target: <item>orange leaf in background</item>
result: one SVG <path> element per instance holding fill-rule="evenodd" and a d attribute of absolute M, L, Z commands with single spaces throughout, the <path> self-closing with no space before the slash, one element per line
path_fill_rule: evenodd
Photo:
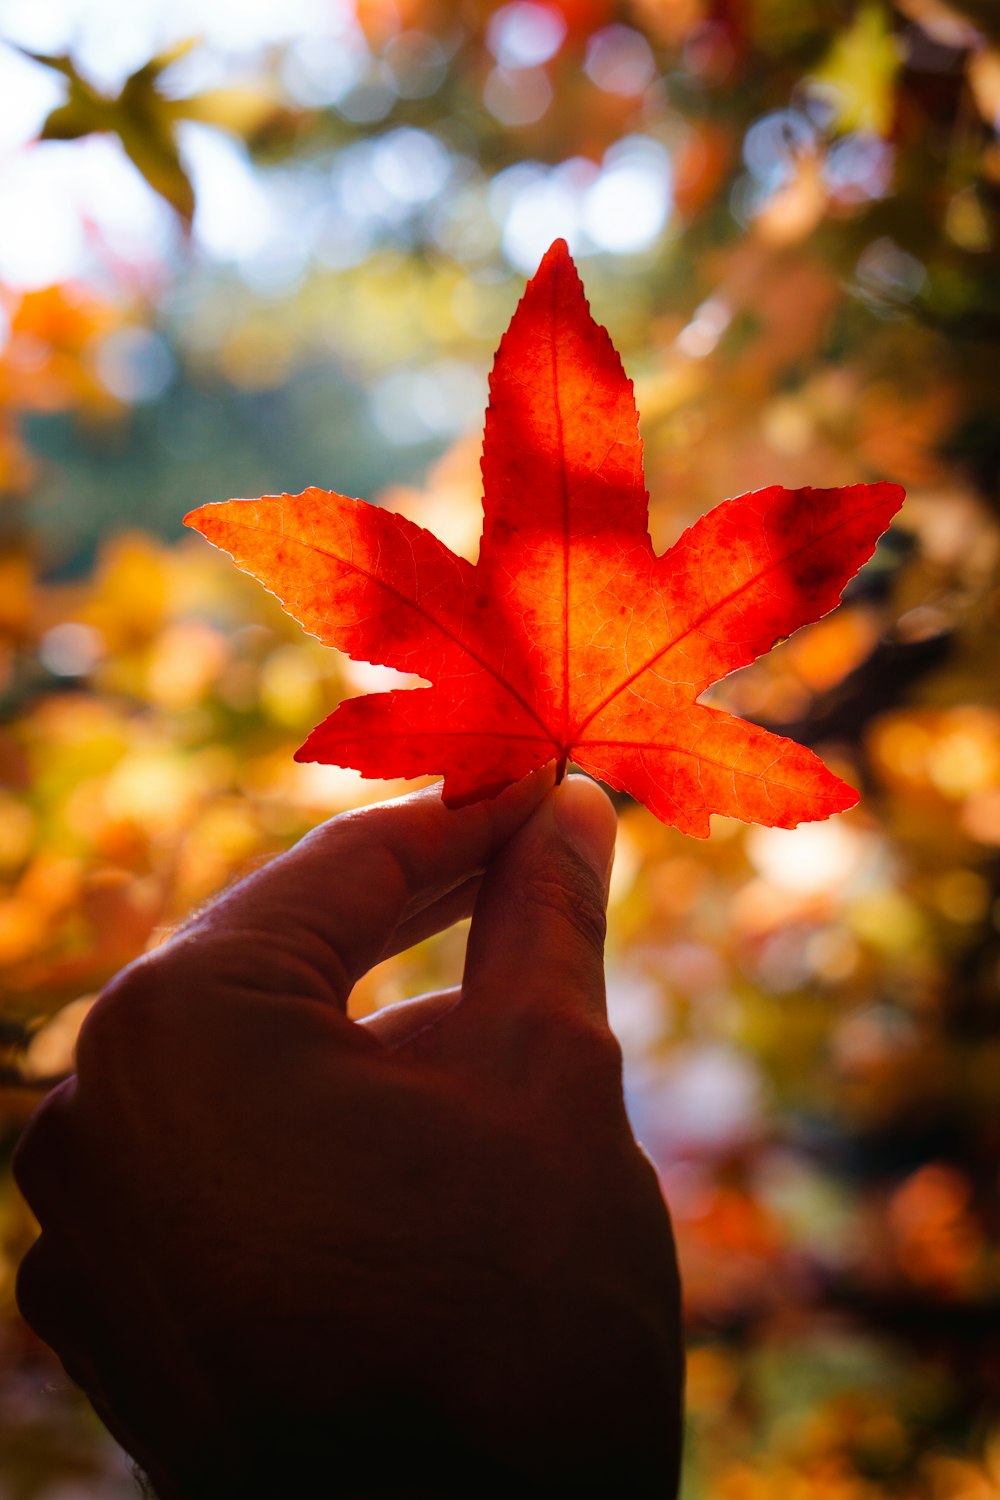
<path fill-rule="evenodd" d="M 24 411 L 56 412 L 80 409 L 98 415 L 117 412 L 121 405 L 99 378 L 94 356 L 101 340 L 123 324 L 122 311 L 81 284 L 64 283 L 24 292 L 16 301 L 8 299 L 9 332 L 0 357 L 0 407 Z"/>
<path fill-rule="evenodd" d="M 900 486 L 884 483 L 826 490 L 769 488 L 725 502 L 695 524 L 661 557 L 652 550 L 634 395 L 607 332 L 593 321 L 565 242 L 555 242 L 530 283 L 496 355 L 483 451 L 484 526 L 478 563 L 459 558 L 429 532 L 396 514 L 323 490 L 204 506 L 185 519 L 273 591 L 305 629 L 351 656 L 417 674 L 433 685 L 349 699 L 311 734 L 296 758 L 342 765 L 379 778 L 443 773 L 445 802 L 455 807 L 491 795 L 545 762 L 567 760 L 643 802 L 662 820 L 696 836 L 707 837 L 711 812 L 785 828 L 843 810 L 858 797 L 807 749 L 696 700 L 713 682 L 770 649 L 777 640 L 831 610 L 903 500 Z"/>

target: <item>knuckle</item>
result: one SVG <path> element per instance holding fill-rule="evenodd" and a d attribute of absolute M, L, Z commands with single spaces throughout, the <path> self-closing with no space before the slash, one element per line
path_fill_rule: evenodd
<path fill-rule="evenodd" d="M 51 1305 L 51 1289 L 56 1269 L 48 1237 L 42 1233 L 32 1244 L 22 1258 L 17 1273 L 15 1285 L 15 1297 L 20 1312 L 26 1323 L 42 1336 L 46 1330 L 46 1311 Z"/>
<path fill-rule="evenodd" d="M 136 1064 L 145 1057 L 155 1061 L 161 1048 L 201 1009 L 207 975 L 218 976 L 218 989 L 237 984 L 242 974 L 252 975 L 259 964 L 255 945 L 242 934 L 212 935 L 210 944 L 201 932 L 197 938 L 183 933 L 131 963 L 109 982 L 83 1021 L 77 1041 L 75 1070 L 82 1081 L 98 1075 L 106 1082 L 115 1077 L 118 1066 Z"/>
<path fill-rule="evenodd" d="M 602 1016 L 591 1009 L 581 1010 L 574 997 L 550 994 L 539 1005 L 530 1007 L 519 1023 L 520 1040 L 536 1058 L 549 1060 L 544 1071 L 548 1074 L 553 1066 L 576 1077 L 601 1078 L 621 1081 L 622 1055 L 619 1043 Z"/>
<path fill-rule="evenodd" d="M 96 1109 L 101 1118 L 110 1118 L 115 1109 L 133 1108 L 141 1096 L 148 1106 L 162 1093 L 186 1043 L 189 1050 L 205 1007 L 198 1003 L 205 987 L 195 948 L 182 941 L 169 943 L 129 965 L 110 982 L 84 1019 L 76 1043 L 75 1067 L 81 1112 L 92 1120 Z"/>
<path fill-rule="evenodd" d="M 46 1180 L 53 1160 L 61 1156 L 72 1130 L 70 1115 L 73 1110 L 71 1080 L 52 1091 L 38 1106 L 21 1135 L 12 1153 L 12 1170 L 15 1182 L 29 1206 L 37 1206 L 37 1187 Z"/>
<path fill-rule="evenodd" d="M 620 1079 L 622 1074 L 622 1053 L 617 1038 L 603 1019 L 590 1015 L 574 1017 L 573 1025 L 567 1027 L 567 1040 L 578 1068 L 598 1076 Z"/>
<path fill-rule="evenodd" d="M 93 1322 L 92 1287 L 83 1279 L 77 1258 L 47 1231 L 40 1235 L 22 1258 L 15 1282 L 15 1299 L 24 1322 L 55 1351 L 71 1379 L 90 1393 L 94 1392 L 94 1360 L 95 1328 Z M 103 1331 L 102 1343 L 108 1335 Z"/>
<path fill-rule="evenodd" d="M 105 989 L 83 1021 L 76 1044 L 76 1066 L 78 1075 L 87 1075 L 91 1070 L 104 1072 L 112 1060 L 126 1047 L 147 1018 L 150 999 L 161 986 L 161 965 L 151 956 L 134 963 L 120 973 Z"/>

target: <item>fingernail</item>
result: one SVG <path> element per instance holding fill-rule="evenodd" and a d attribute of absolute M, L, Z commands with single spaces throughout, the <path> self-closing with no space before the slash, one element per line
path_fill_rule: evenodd
<path fill-rule="evenodd" d="M 606 884 L 610 877 L 614 854 L 617 820 L 613 805 L 597 783 L 584 775 L 572 775 L 553 791 L 552 798 L 553 814 L 560 833 L 576 850 Z"/>

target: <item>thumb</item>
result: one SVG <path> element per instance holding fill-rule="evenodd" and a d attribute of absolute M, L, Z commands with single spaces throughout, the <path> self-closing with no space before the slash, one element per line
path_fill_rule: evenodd
<path fill-rule="evenodd" d="M 489 865 L 476 904 L 468 943 L 463 994 L 467 1015 L 498 1008 L 510 1021 L 527 1009 L 602 1020 L 606 1015 L 603 959 L 607 896 L 616 832 L 616 813 L 607 795 L 589 778 L 574 775 L 555 789 Z"/>

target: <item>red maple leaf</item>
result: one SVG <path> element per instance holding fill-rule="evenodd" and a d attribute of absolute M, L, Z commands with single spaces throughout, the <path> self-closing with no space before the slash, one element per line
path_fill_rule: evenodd
<path fill-rule="evenodd" d="M 645 803 L 660 818 L 695 836 L 707 837 L 711 812 L 784 828 L 842 811 L 858 796 L 802 746 L 696 700 L 712 683 L 769 650 L 777 640 L 831 610 L 902 502 L 902 488 L 885 482 L 830 489 L 771 487 L 724 502 L 696 523 L 661 557 L 652 550 L 633 390 L 606 330 L 593 321 L 565 242 L 555 242 L 529 285 L 500 345 L 492 373 L 482 461 L 484 524 L 478 563 L 472 565 L 416 524 L 379 507 L 314 488 L 303 493 L 203 506 L 185 519 L 268 587 L 305 629 L 354 658 L 417 674 L 432 685 L 349 699 L 313 731 L 295 758 L 352 767 L 373 778 L 444 774 L 444 800 L 455 807 L 488 796 L 550 760 L 576 765 Z"/>

